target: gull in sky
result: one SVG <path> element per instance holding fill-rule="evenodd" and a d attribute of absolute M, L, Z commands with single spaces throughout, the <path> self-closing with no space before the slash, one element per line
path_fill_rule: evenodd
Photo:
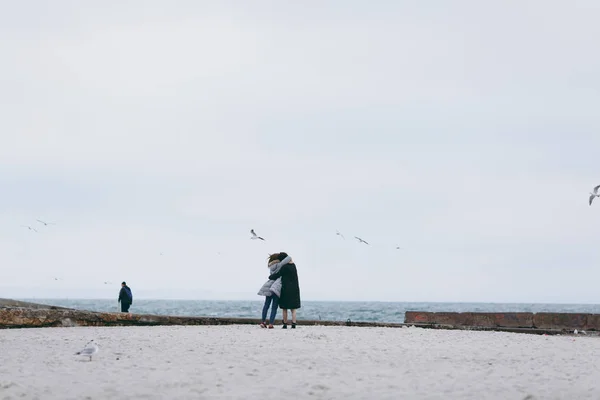
<path fill-rule="evenodd" d="M 345 239 L 345 238 L 340 232 L 336 230 L 336 235 L 342 237 L 342 239 L 346 240 Z"/>
<path fill-rule="evenodd" d="M 600 188 L 600 185 L 594 187 L 593 192 L 594 193 L 590 192 L 589 203 L 590 207 L 595 197 L 600 197 L 600 195 L 598 192 Z"/>
<path fill-rule="evenodd" d="M 36 232 L 38 231 L 34 228 L 33 228 L 30 226 L 21 225 L 21 227 L 23 227 L 28 228 L 28 229 L 33 231 Z"/>
<path fill-rule="evenodd" d="M 368 245 L 370 244 L 364 240 L 360 238 L 355 236 L 355 237 L 359 242 L 364 243 Z"/>
<path fill-rule="evenodd" d="M 51 225 L 55 225 L 55 223 L 49 222 L 45 222 L 41 220 L 37 219 L 36 220 L 36 221 L 46 226 Z"/>
<path fill-rule="evenodd" d="M 264 241 L 265 239 L 259 236 L 255 233 L 254 229 L 251 229 L 250 234 L 251 232 L 252 236 L 251 239 L 254 240 L 259 239 Z"/>
<path fill-rule="evenodd" d="M 94 343 L 93 344 L 93 340 L 90 340 L 82 350 L 74 354 L 78 355 L 85 356 L 89 357 L 90 361 L 92 361 L 92 356 L 98 352 L 99 351 L 99 347 Z"/>

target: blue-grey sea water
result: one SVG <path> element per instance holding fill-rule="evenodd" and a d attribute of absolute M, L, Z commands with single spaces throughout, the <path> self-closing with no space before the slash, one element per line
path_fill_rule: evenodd
<path fill-rule="evenodd" d="M 456 303 L 366 302 L 342 302 L 304 301 L 301 308 L 298 312 L 298 319 L 344 321 L 349 319 L 353 321 L 403 323 L 405 311 L 462 312 L 555 312 L 578 313 L 600 313 L 600 305 L 586 304 L 544 304 Z M 263 302 L 259 301 L 221 301 L 199 300 L 141 300 L 135 300 L 129 312 L 134 313 L 179 316 L 241 317 L 260 318 Z M 28 301 L 84 310 L 106 312 L 114 312 L 119 311 L 118 303 L 112 300 L 40 299 L 22 299 Z M 277 318 L 281 317 L 280 311 Z"/>

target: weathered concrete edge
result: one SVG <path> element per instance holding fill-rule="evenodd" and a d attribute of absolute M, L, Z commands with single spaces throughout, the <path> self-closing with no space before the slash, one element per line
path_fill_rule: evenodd
<path fill-rule="evenodd" d="M 106 313 L 67 309 L 48 308 L 44 309 L 34 309 L 26 307 L 0 307 L 0 329 L 17 328 L 61 327 L 84 326 L 147 326 L 170 325 L 242 325 L 251 324 L 258 325 L 261 320 L 248 318 L 190 317 L 119 313 Z M 405 324 L 391 323 L 357 322 L 298 320 L 298 325 L 346 326 L 369 327 L 401 327 Z"/>
<path fill-rule="evenodd" d="M 49 309 L 34 309 L 22 307 L 0 307 L 0 329 L 59 327 L 94 326 L 151 326 L 222 325 L 256 325 L 260 323 L 259 319 L 243 318 L 190 317 L 116 313 L 102 313 L 77 310 L 48 308 Z M 392 328 L 413 327 L 431 329 L 490 331 L 554 335 L 568 333 L 562 330 L 550 329 L 469 326 L 429 323 L 388 323 L 337 321 L 298 320 L 298 326 L 342 326 Z"/>
<path fill-rule="evenodd" d="M 45 304 L 22 301 L 4 298 L 0 298 L 0 308 L 5 307 L 20 307 L 24 308 L 43 309 L 57 309 L 68 310 L 69 308 Z"/>
<path fill-rule="evenodd" d="M 407 311 L 404 323 L 299 320 L 297 325 L 338 326 L 377 327 L 399 328 L 412 326 L 420 328 L 462 330 L 491 331 L 553 335 L 573 332 L 573 326 L 556 326 L 567 321 L 576 324 L 576 329 L 588 328 L 596 337 L 600 332 L 594 332 L 594 328 L 600 321 L 600 314 L 537 313 L 467 313 Z M 259 324 L 261 320 L 249 318 L 194 317 L 94 312 L 0 298 L 0 329 L 23 328 L 89 326 L 147 326 L 170 325 L 228 325 Z"/>
<path fill-rule="evenodd" d="M 433 325 L 442 325 L 467 328 L 483 328 L 496 330 L 503 329 L 519 329 L 570 332 L 577 330 L 583 330 L 595 332 L 600 332 L 600 315 L 585 313 L 549 313 L 545 312 L 535 313 L 512 312 L 500 313 L 489 313 L 467 312 L 460 313 L 452 312 L 434 312 L 406 311 L 404 324 L 417 324 L 422 326 Z"/>

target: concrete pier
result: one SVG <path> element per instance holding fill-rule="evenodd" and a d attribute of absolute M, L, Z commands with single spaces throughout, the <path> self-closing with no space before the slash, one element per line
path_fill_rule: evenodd
<path fill-rule="evenodd" d="M 442 329 L 485 330 L 540 334 L 559 334 L 572 333 L 576 330 L 583 331 L 593 335 L 600 335 L 600 314 L 568 313 L 486 313 L 468 312 L 462 313 L 442 312 L 406 311 L 404 323 L 386 323 L 366 322 L 298 320 L 298 325 L 377 327 L 397 328 L 412 326 L 423 328 Z M 0 329 L 15 328 L 93 326 L 146 326 L 169 325 L 230 325 L 259 324 L 261 320 L 250 318 L 226 318 L 152 315 L 125 313 L 93 312 L 5 299 L 0 299 Z"/>
<path fill-rule="evenodd" d="M 570 313 L 485 313 L 467 312 L 463 313 L 407 311 L 405 315 L 405 324 L 413 324 L 421 326 L 428 325 L 440 325 L 458 328 L 483 328 L 500 329 L 504 328 L 559 331 L 564 332 L 571 332 L 575 330 L 600 331 L 600 314 Z"/>

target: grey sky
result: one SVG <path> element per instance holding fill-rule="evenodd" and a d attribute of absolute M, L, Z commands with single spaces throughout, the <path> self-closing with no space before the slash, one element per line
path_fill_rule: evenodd
<path fill-rule="evenodd" d="M 598 49 L 600 5 L 597 1 L 351 1 L 257 2 L 139 1 L 0 2 L 0 296 L 115 297 L 119 286 L 106 287 L 102 282 L 128 280 L 138 297 L 252 299 L 267 276 L 266 255 L 285 249 L 298 262 L 303 300 L 348 300 L 598 302 L 600 205 L 587 206 L 588 191 L 600 182 L 597 153 L 600 148 L 600 56 Z M 19 226 L 38 218 L 58 223 L 35 234 Z M 251 227 L 268 241 L 249 241 Z M 350 239 L 356 234 L 373 245 L 367 247 Z M 335 235 L 336 228 L 346 235 L 345 242 Z"/>

